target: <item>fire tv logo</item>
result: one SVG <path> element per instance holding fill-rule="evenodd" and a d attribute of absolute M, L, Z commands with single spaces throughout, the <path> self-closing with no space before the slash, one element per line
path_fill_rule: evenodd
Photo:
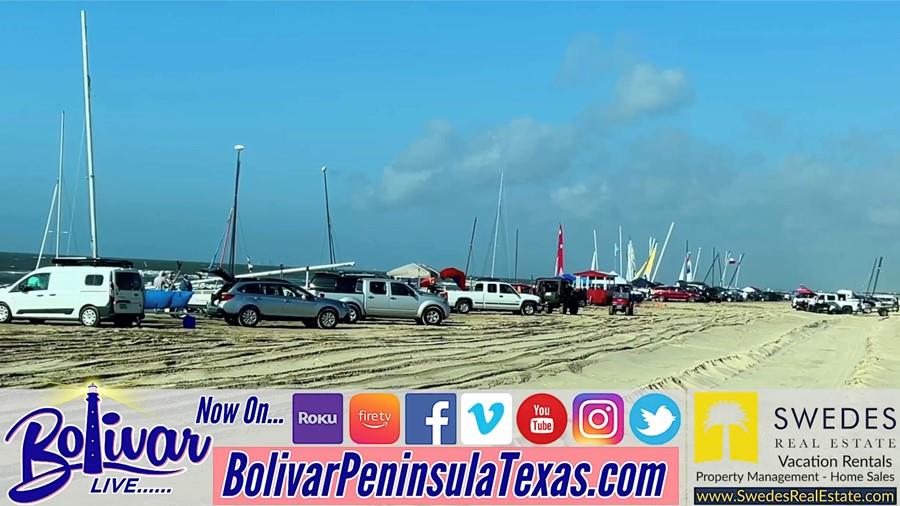
<path fill-rule="evenodd" d="M 351 399 L 348 413 L 350 436 L 355 443 L 362 444 L 393 444 L 399 439 L 400 431 L 400 403 L 398 398 L 391 394 L 370 393 L 356 394 Z"/>
<path fill-rule="evenodd" d="M 558 440 L 564 434 L 567 424 L 567 414 L 565 406 L 559 399 L 551 395 L 542 393 L 533 395 L 527 398 L 520 404 L 516 418 L 519 431 L 525 439 L 535 444 L 549 444 Z"/>

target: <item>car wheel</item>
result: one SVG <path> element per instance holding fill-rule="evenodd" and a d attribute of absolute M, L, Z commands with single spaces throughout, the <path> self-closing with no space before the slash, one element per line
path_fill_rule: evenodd
<path fill-rule="evenodd" d="M 425 310 L 422 317 L 422 320 L 425 325 L 440 325 L 443 319 L 443 315 L 441 311 L 436 307 L 430 307 Z"/>
<path fill-rule="evenodd" d="M 626 310 L 626 314 L 629 316 L 633 316 L 634 314 L 634 307 L 633 305 L 629 305 Z"/>
<path fill-rule="evenodd" d="M 569 313 L 572 315 L 577 315 L 579 311 L 579 306 L 576 302 L 575 304 L 571 304 L 569 308 Z"/>
<path fill-rule="evenodd" d="M 255 327 L 259 323 L 260 317 L 259 311 L 254 307 L 247 307 L 242 309 L 238 316 L 238 321 L 241 326 L 250 327 Z"/>
<path fill-rule="evenodd" d="M 338 315 L 335 309 L 327 308 L 320 311 L 317 317 L 316 321 L 318 328 L 325 329 L 332 329 L 336 327 L 338 323 Z"/>
<path fill-rule="evenodd" d="M 0 303 L 0 324 L 9 323 L 12 319 L 12 313 L 9 307 L 4 303 Z"/>
<path fill-rule="evenodd" d="M 850 307 L 849 306 L 842 308 L 841 312 L 844 314 L 851 314 L 853 313 L 853 309 Z"/>
<path fill-rule="evenodd" d="M 521 309 L 521 314 L 528 316 L 535 314 L 536 310 L 536 305 L 531 302 L 524 302 Z"/>
<path fill-rule="evenodd" d="M 879 316 L 883 317 L 887 317 L 888 315 L 888 310 L 884 308 L 879 308 L 878 313 Z"/>
<path fill-rule="evenodd" d="M 553 313 L 554 307 L 549 305 L 546 308 L 546 313 L 549 314 Z"/>
<path fill-rule="evenodd" d="M 609 308 L 609 315 L 614 315 L 616 314 L 616 310 L 615 306 L 611 305 Z"/>
<path fill-rule="evenodd" d="M 358 307 L 354 304 L 348 304 L 348 316 L 347 314 L 346 322 L 350 324 L 354 324 L 358 322 L 360 318 L 360 311 Z"/>
<path fill-rule="evenodd" d="M 79 316 L 79 320 L 84 326 L 93 327 L 99 327 L 101 322 L 100 321 L 100 315 L 98 309 L 92 306 L 87 306 L 82 309 Z"/>
<path fill-rule="evenodd" d="M 461 300 L 457 302 L 456 309 L 460 314 L 468 314 L 471 310 L 471 303 L 467 300 Z"/>

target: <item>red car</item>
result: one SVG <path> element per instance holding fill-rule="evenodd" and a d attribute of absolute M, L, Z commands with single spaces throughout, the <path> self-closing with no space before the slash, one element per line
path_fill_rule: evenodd
<path fill-rule="evenodd" d="M 693 292 L 679 287 L 667 286 L 652 288 L 651 297 L 654 300 L 663 302 L 672 301 L 679 301 L 694 302 L 696 299 L 696 294 Z"/>

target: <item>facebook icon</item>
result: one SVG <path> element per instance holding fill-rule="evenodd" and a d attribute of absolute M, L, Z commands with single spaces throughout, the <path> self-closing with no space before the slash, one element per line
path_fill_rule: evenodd
<path fill-rule="evenodd" d="M 449 445 L 456 444 L 457 422 L 456 394 L 408 393 L 405 400 L 405 431 L 407 444 L 428 445 Z"/>

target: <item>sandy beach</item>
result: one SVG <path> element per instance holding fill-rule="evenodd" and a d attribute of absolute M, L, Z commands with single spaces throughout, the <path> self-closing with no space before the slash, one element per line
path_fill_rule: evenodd
<path fill-rule="evenodd" d="M 742 303 L 738 304 L 673 304 L 639 308 L 639 317 L 609 316 L 603 308 L 589 308 L 577 316 L 553 314 L 530 317 L 491 313 L 456 315 L 441 328 L 423 327 L 407 322 L 369 321 L 327 332 L 290 324 L 266 324 L 253 329 L 229 327 L 217 320 L 200 320 L 197 330 L 181 330 L 179 321 L 167 316 L 152 315 L 141 329 L 90 329 L 71 324 L 36 325 L 18 324 L 0 326 L 0 386 L 38 388 L 69 385 L 90 379 L 118 387 L 210 388 L 274 387 L 319 389 L 476 388 L 502 387 L 527 388 L 781 388 L 896 387 L 900 379 L 900 317 L 818 315 L 795 311 L 784 303 Z"/>

